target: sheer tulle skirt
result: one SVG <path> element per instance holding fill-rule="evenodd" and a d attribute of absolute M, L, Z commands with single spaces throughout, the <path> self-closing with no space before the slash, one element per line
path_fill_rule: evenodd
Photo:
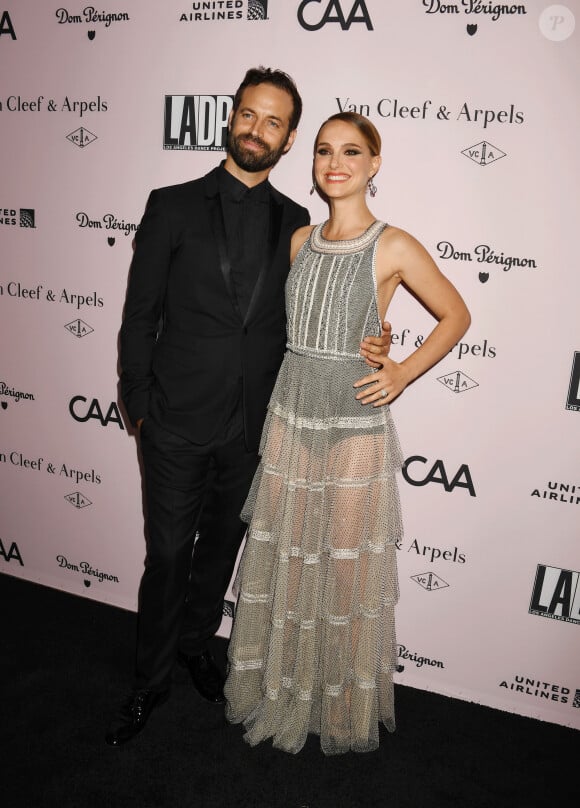
<path fill-rule="evenodd" d="M 403 460 L 389 409 L 363 406 L 354 399 L 353 382 L 368 372 L 363 362 L 313 359 L 288 352 L 286 356 L 270 404 L 261 447 L 262 460 L 242 514 L 250 525 L 238 579 L 239 593 L 237 613 L 229 649 L 229 674 L 226 686 L 228 720 L 245 724 L 247 741 L 252 745 L 271 737 L 275 746 L 293 753 L 300 751 L 309 732 L 318 734 L 325 754 L 376 749 L 379 741 L 379 721 L 391 732 L 395 727 L 392 675 L 396 657 L 394 609 L 398 596 L 395 543 L 403 536 L 396 474 Z"/>

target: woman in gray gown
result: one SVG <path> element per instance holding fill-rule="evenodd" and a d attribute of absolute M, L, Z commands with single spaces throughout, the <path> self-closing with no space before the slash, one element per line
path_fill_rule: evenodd
<path fill-rule="evenodd" d="M 402 538 L 402 525 L 396 474 L 402 466 L 402 454 L 388 404 L 411 382 L 447 354 L 465 332 L 471 319 L 463 300 L 420 243 L 405 231 L 376 220 L 367 205 L 367 190 L 374 196 L 374 177 L 381 165 L 379 133 L 370 121 L 357 113 L 338 113 L 324 122 L 315 140 L 314 183 L 329 205 L 328 221 L 298 230 L 292 240 L 292 265 L 286 288 L 288 331 L 288 348 L 271 398 L 261 446 L 261 462 L 242 515 L 250 525 L 239 576 L 238 608 L 229 649 L 229 673 L 225 688 L 228 720 L 245 723 L 245 739 L 252 745 L 271 737 L 275 746 L 296 754 L 302 747 L 309 732 L 317 733 L 325 754 L 374 750 L 379 744 L 379 722 L 392 732 L 395 727 L 392 675 L 396 664 L 394 608 L 397 600 L 396 542 Z M 359 346 L 365 334 L 379 334 L 389 303 L 399 285 L 406 287 L 436 316 L 437 324 L 421 346 L 400 363 L 385 359 L 381 368 L 366 376 Z"/>

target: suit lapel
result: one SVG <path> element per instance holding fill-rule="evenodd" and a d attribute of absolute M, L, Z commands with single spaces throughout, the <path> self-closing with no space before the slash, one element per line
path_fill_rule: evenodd
<path fill-rule="evenodd" d="M 236 296 L 233 287 L 231 279 L 231 266 L 227 250 L 227 245 L 223 211 L 219 194 L 216 194 L 208 199 L 209 215 L 219 257 L 220 267 L 230 299 L 236 311 L 241 319 L 241 314 Z"/>
<path fill-rule="evenodd" d="M 267 249 L 264 250 L 262 262 L 250 302 L 244 320 L 244 326 L 248 323 L 256 308 L 269 271 L 273 266 L 276 251 L 279 244 L 283 209 L 283 205 L 271 196 L 270 202 L 269 232 Z"/>

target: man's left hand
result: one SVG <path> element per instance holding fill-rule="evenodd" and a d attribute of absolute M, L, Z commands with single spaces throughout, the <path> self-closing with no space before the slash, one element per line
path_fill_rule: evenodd
<path fill-rule="evenodd" d="M 382 325 L 382 333 L 380 337 L 369 336 L 365 337 L 361 343 L 360 353 L 365 359 L 367 365 L 374 368 L 381 368 L 384 363 L 380 360 L 388 357 L 391 345 L 391 324 L 385 321 Z"/>

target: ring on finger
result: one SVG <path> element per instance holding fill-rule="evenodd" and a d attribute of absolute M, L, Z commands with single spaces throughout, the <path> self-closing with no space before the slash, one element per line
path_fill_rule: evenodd
<path fill-rule="evenodd" d="M 384 398 L 388 397 L 388 392 L 383 388 L 381 391 L 381 396 Z"/>

